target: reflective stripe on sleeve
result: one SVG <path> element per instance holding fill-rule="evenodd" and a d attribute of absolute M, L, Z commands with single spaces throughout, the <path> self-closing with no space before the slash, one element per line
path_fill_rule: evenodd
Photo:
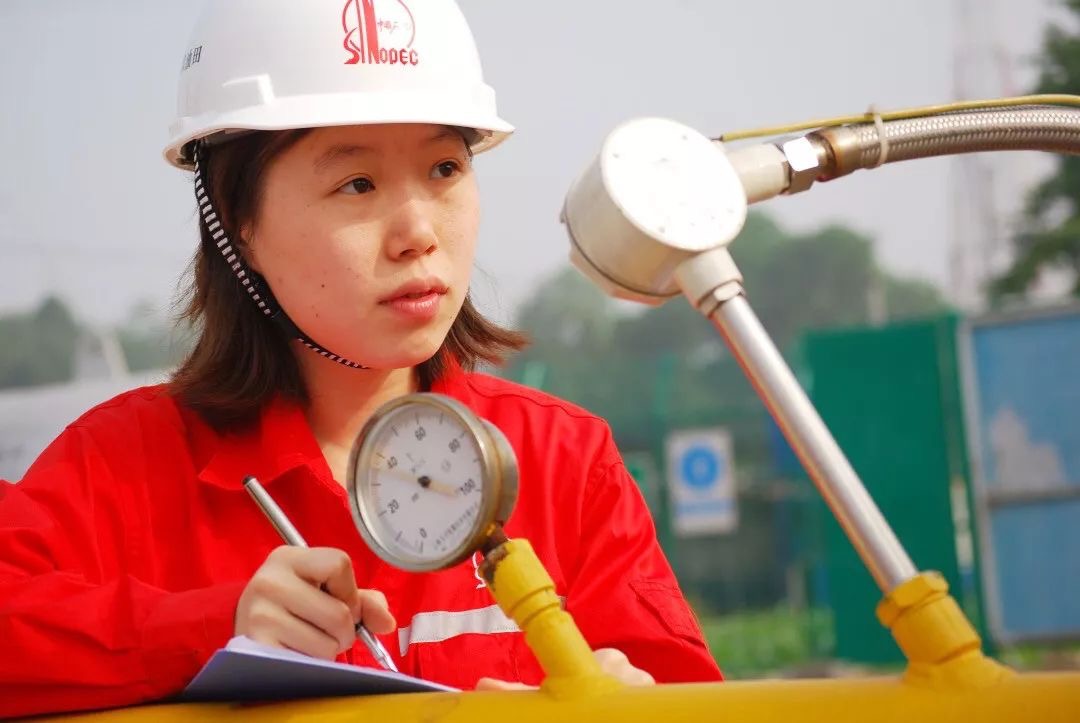
<path fill-rule="evenodd" d="M 414 615 L 409 626 L 399 628 L 398 633 L 400 653 L 403 657 L 411 644 L 439 642 L 464 634 L 489 634 L 515 632 L 519 630 L 516 624 L 506 616 L 498 606 L 494 604 L 483 608 L 456 612 L 438 611 L 419 613 Z"/>

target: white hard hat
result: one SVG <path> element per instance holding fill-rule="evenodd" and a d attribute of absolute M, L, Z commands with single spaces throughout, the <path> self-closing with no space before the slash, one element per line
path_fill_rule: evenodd
<path fill-rule="evenodd" d="M 494 90 L 484 83 L 476 45 L 463 15 L 453 0 L 209 0 L 195 29 L 181 66 L 176 120 L 170 128 L 171 139 L 163 154 L 173 166 L 191 169 L 190 142 L 231 131 L 273 130 L 374 123 L 427 123 L 476 129 L 473 152 L 485 151 L 503 140 L 514 128 L 497 116 Z"/>

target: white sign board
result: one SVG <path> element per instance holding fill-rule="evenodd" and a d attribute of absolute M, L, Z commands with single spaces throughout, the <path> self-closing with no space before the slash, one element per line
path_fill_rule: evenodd
<path fill-rule="evenodd" d="M 737 509 L 735 491 L 734 464 L 730 434 L 723 428 L 679 430 L 669 434 L 666 440 L 667 473 L 673 531 L 680 536 L 731 533 L 737 528 Z"/>

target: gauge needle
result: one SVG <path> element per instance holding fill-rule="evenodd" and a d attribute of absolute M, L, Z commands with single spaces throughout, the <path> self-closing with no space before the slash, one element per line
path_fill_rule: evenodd
<path fill-rule="evenodd" d="M 408 484 L 418 484 L 422 487 L 442 495 L 452 497 L 457 495 L 457 489 L 453 486 L 444 484 L 434 480 L 429 475 L 422 475 L 417 477 L 413 477 L 403 470 L 389 470 L 383 469 L 382 472 Z"/>
<path fill-rule="evenodd" d="M 418 482 L 425 488 L 446 496 L 456 496 L 457 492 L 456 488 L 452 486 L 443 484 L 433 480 L 426 476 L 419 478 Z"/>

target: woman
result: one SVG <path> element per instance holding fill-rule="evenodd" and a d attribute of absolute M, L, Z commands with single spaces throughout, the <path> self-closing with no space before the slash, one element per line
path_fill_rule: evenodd
<path fill-rule="evenodd" d="M 201 335 L 167 386 L 132 390 L 94 409 L 68 427 L 15 486 L 0 486 L 0 715 L 130 704 L 177 693 L 234 634 L 321 657 L 375 664 L 353 633 L 358 620 L 380 635 L 401 671 L 464 688 L 536 685 L 542 674 L 519 633 L 494 606 L 473 561 L 433 574 L 411 574 L 387 567 L 364 546 L 351 521 L 342 485 L 349 448 L 371 411 L 389 399 L 421 389 L 453 396 L 504 431 L 516 452 L 521 470 L 519 503 L 506 532 L 530 539 L 604 668 L 629 683 L 721 678 L 657 543 L 649 516 L 602 420 L 556 398 L 469 370 L 479 361 L 495 362 L 524 343 L 522 337 L 486 321 L 468 301 L 468 286 L 478 227 L 478 197 L 471 156 L 500 142 L 512 129 L 495 114 L 493 91 L 483 83 L 472 37 L 453 1 L 215 0 L 205 13 L 182 69 L 178 120 L 165 156 L 175 165 L 194 170 L 201 234 L 187 315 Z M 257 475 L 313 547 L 285 548 L 241 487 L 248 474 Z"/>

